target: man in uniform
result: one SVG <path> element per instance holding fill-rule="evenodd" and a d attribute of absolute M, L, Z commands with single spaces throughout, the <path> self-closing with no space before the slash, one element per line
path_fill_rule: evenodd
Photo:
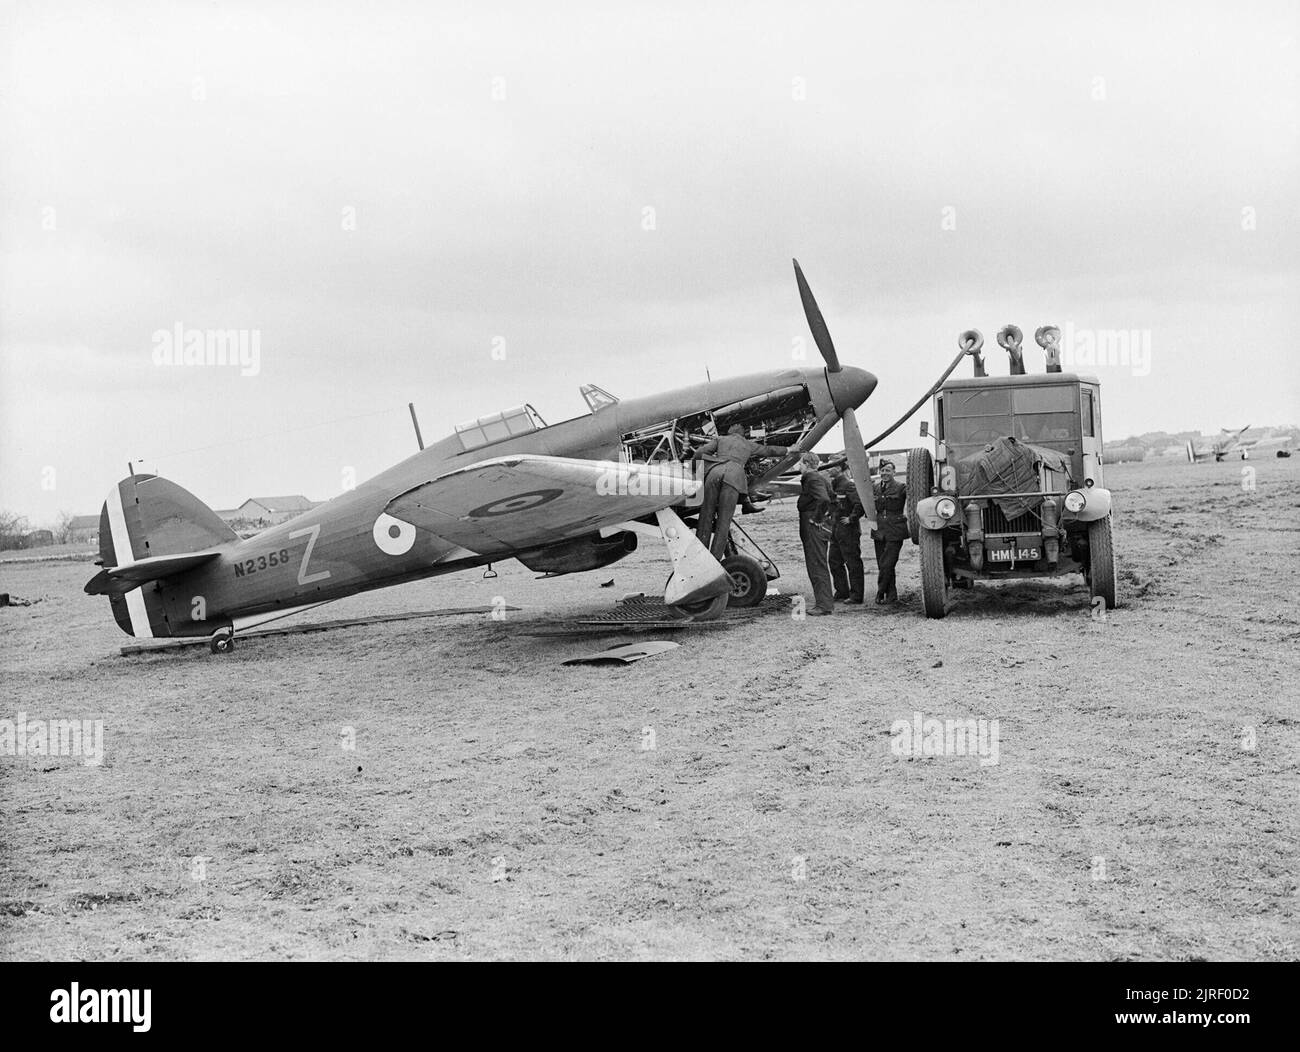
<path fill-rule="evenodd" d="M 705 474 L 703 496 L 696 532 L 700 542 L 710 548 L 711 553 L 720 563 L 724 557 L 730 527 L 738 500 L 748 493 L 747 461 L 756 456 L 771 457 L 785 457 L 789 451 L 783 447 L 762 445 L 748 438 L 743 424 L 735 423 L 729 427 L 726 435 L 715 438 L 685 456 L 699 456 L 713 462 Z"/>
<path fill-rule="evenodd" d="M 878 568 L 878 589 L 876 597 L 876 604 L 891 604 L 897 602 L 895 569 L 903 543 L 910 535 L 904 512 L 906 500 L 906 487 L 896 481 L 893 461 L 883 460 L 880 466 L 880 477 L 874 488 L 877 528 L 872 534 Z"/>
<path fill-rule="evenodd" d="M 860 522 L 865 513 L 860 496 L 850 476 L 841 466 L 829 468 L 832 489 L 836 499 L 833 535 L 828 548 L 829 567 L 834 586 L 834 599 L 852 604 L 862 604 L 864 596 L 864 571 L 860 546 L 861 537 Z"/>
<path fill-rule="evenodd" d="M 807 573 L 814 591 L 814 606 L 806 612 L 810 616 L 823 616 L 834 613 L 832 583 L 827 558 L 829 535 L 826 523 L 834 513 L 835 498 L 829 482 L 819 469 L 821 463 L 815 453 L 806 452 L 800 458 L 801 492 L 797 502 L 800 533 Z"/>

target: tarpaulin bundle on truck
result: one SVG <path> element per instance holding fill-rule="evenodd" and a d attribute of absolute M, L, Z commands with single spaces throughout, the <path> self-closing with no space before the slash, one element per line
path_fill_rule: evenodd
<path fill-rule="evenodd" d="M 1037 508 L 1042 501 L 1038 467 L 1042 464 L 1069 477 L 1069 458 L 1060 452 L 1044 447 L 1021 442 L 1007 435 L 978 452 L 963 458 L 959 465 L 961 492 L 967 496 L 989 496 L 1007 518 L 1012 519 Z M 997 494 L 1030 493 L 1030 496 L 997 498 Z"/>

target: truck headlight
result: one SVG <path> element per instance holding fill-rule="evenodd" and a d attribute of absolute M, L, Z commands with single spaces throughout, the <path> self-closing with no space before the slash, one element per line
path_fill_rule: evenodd
<path fill-rule="evenodd" d="M 1086 505 L 1086 497 L 1081 491 L 1073 490 L 1066 494 L 1064 501 L 1064 505 L 1066 510 L 1072 513 L 1077 513 L 1083 510 Z"/>
<path fill-rule="evenodd" d="M 956 501 L 949 497 L 943 497 L 938 500 L 935 505 L 935 510 L 936 514 L 946 519 L 951 519 L 957 514 L 957 505 Z"/>

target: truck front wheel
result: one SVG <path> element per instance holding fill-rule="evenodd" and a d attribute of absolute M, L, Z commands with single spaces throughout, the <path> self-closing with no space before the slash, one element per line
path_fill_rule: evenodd
<path fill-rule="evenodd" d="M 906 496 L 905 509 L 911 540 L 914 545 L 920 544 L 919 535 L 920 529 L 916 512 L 917 502 L 930 496 L 934 483 L 934 465 L 929 451 L 921 446 L 909 450 L 907 459 Z"/>
<path fill-rule="evenodd" d="M 943 532 L 924 529 L 920 533 L 920 555 L 923 608 L 927 618 L 938 619 L 944 617 L 947 611 L 947 576 L 944 564 Z"/>
<path fill-rule="evenodd" d="M 1092 596 L 1102 596 L 1107 609 L 1115 609 L 1118 605 L 1116 564 L 1114 555 L 1111 514 L 1088 524 L 1089 567 L 1088 580 Z"/>

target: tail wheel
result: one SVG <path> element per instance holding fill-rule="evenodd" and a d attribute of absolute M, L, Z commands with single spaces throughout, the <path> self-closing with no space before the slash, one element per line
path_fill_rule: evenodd
<path fill-rule="evenodd" d="M 755 559 L 747 555 L 735 554 L 723 558 L 722 565 L 732 580 L 732 591 L 729 597 L 729 606 L 736 608 L 752 607 L 761 602 L 767 591 L 767 579 L 762 565 Z"/>
<path fill-rule="evenodd" d="M 1115 609 L 1118 605 L 1116 562 L 1114 553 L 1111 514 L 1088 524 L 1089 569 L 1088 580 L 1092 596 L 1102 596 L 1107 609 Z"/>
<path fill-rule="evenodd" d="M 920 542 L 921 583 L 924 612 L 927 618 L 942 619 L 947 613 L 948 583 L 944 563 L 944 547 L 942 531 L 927 530 L 921 531 Z"/>
<path fill-rule="evenodd" d="M 224 628 L 216 631 L 212 636 L 209 644 L 210 652 L 214 654 L 229 653 L 234 647 L 234 638 L 233 629 Z"/>
<path fill-rule="evenodd" d="M 731 597 L 731 593 L 722 593 L 722 594 L 705 600 L 673 606 L 672 609 L 687 615 L 697 621 L 704 621 L 713 620 L 720 616 L 726 608 Z"/>
<path fill-rule="evenodd" d="M 929 497 L 934 483 L 933 461 L 927 449 L 918 447 L 909 450 L 907 459 L 906 492 L 906 514 L 912 544 L 920 544 L 919 527 L 916 512 L 916 507 L 919 500 Z"/>

